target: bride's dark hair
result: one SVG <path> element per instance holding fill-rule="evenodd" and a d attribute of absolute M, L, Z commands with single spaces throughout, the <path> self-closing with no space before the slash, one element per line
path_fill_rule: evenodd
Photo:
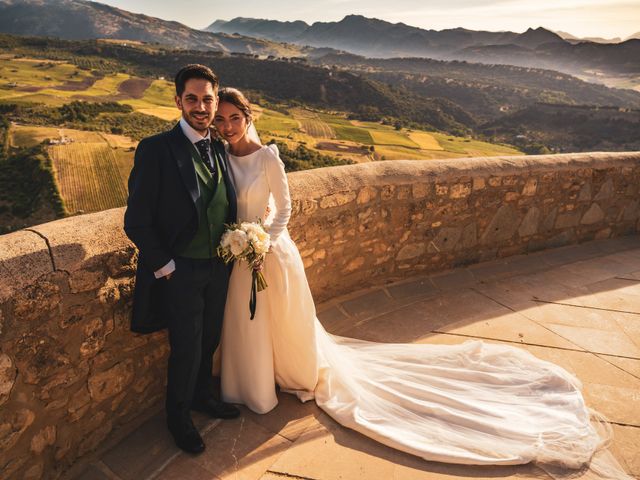
<path fill-rule="evenodd" d="M 226 87 L 219 90 L 218 95 L 218 103 L 226 102 L 233 105 L 243 112 L 249 123 L 252 119 L 252 112 L 250 104 L 248 100 L 240 90 L 234 88 Z"/>

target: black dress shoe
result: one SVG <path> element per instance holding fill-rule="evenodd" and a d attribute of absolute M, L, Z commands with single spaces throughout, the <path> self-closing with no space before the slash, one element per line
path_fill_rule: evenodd
<path fill-rule="evenodd" d="M 177 446 L 185 452 L 196 454 L 203 452 L 205 448 L 205 445 L 202 438 L 193 424 L 190 418 L 183 418 L 174 420 L 170 419 L 167 421 L 169 430 L 172 435 Z"/>
<path fill-rule="evenodd" d="M 194 401 L 191 409 L 208 415 L 213 418 L 230 419 L 237 418 L 241 413 L 238 408 L 231 404 L 211 399 Z"/>

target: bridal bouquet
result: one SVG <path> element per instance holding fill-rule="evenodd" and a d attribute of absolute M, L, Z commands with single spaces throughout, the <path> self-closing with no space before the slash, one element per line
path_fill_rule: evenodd
<path fill-rule="evenodd" d="M 220 243 L 217 249 L 217 253 L 223 260 L 227 264 L 233 261 L 240 260 L 245 260 L 252 272 L 252 280 L 251 293 L 249 307 L 252 321 L 255 315 L 257 296 L 257 292 L 264 290 L 267 286 L 264 276 L 261 270 L 264 259 L 270 247 L 270 236 L 264 229 L 261 222 L 259 221 L 254 223 L 248 222 L 243 222 L 239 224 L 226 224 L 227 229 L 222 236 Z"/>

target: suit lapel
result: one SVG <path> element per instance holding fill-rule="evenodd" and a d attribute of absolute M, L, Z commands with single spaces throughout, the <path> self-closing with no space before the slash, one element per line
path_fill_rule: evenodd
<path fill-rule="evenodd" d="M 171 153 L 176 162 L 183 182 L 193 202 L 197 206 L 197 200 L 199 196 L 199 189 L 194 164 L 191 155 L 191 151 L 190 142 L 183 133 L 179 123 L 171 130 L 168 141 Z"/>
<path fill-rule="evenodd" d="M 221 141 L 214 141 L 212 144 L 212 150 L 218 160 L 227 191 L 227 195 L 229 203 L 229 216 L 234 223 L 237 218 L 237 204 L 235 188 L 229 174 L 228 164 L 228 160 L 224 146 Z"/>

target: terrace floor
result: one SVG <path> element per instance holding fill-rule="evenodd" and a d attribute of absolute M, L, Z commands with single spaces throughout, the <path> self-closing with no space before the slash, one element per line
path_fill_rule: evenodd
<path fill-rule="evenodd" d="M 555 362 L 580 378 L 588 405 L 605 415 L 611 421 L 615 437 L 611 450 L 627 471 L 640 477 L 640 235 L 539 252 L 476 265 L 351 294 L 318 306 L 320 320 L 331 333 L 383 342 L 410 342 L 452 344 L 474 339 L 518 345 L 541 358 Z M 234 420 L 209 420 L 201 416 L 194 417 L 208 447 L 202 455 L 192 456 L 179 451 L 165 428 L 163 412 L 155 413 L 134 432 L 100 452 L 83 471 L 74 473 L 77 480 L 194 480 L 231 479 L 254 480 L 307 479 L 324 480 L 378 479 L 414 480 L 466 478 L 528 479 L 549 477 L 535 466 L 493 467 L 465 466 L 428 462 L 379 444 L 337 424 L 312 402 L 301 404 L 291 395 L 280 393 L 280 405 L 267 415 L 257 415 L 243 408 L 241 417 Z"/>

